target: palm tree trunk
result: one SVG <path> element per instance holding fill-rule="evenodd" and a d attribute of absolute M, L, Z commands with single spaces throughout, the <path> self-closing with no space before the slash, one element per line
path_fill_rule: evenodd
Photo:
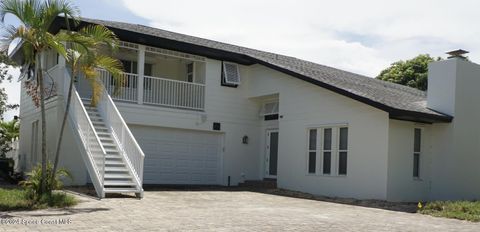
<path fill-rule="evenodd" d="M 57 169 L 59 160 L 61 145 L 63 137 L 64 130 L 68 116 L 69 111 L 71 103 L 72 94 L 73 90 L 74 77 L 73 68 L 72 69 L 72 74 L 70 80 L 68 94 L 65 111 L 63 117 L 58 139 L 57 144 L 53 169 L 50 183 L 54 183 L 55 174 Z"/>
<path fill-rule="evenodd" d="M 47 170 L 47 153 L 46 146 L 47 148 L 46 137 L 46 124 L 45 105 L 44 82 L 43 78 L 44 64 L 43 54 L 40 55 L 40 70 L 38 73 L 38 78 L 40 90 L 40 99 L 41 121 L 41 126 L 42 124 L 41 131 L 42 135 L 41 140 L 42 144 L 41 155 L 42 168 L 41 179 L 41 191 L 40 195 L 46 193 L 46 182 L 47 178 L 46 174 Z"/>

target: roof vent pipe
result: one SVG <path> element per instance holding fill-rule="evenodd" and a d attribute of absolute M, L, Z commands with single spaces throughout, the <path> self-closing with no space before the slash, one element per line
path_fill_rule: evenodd
<path fill-rule="evenodd" d="M 457 49 L 459 50 L 455 50 L 447 52 L 445 53 L 449 55 L 448 59 L 451 59 L 456 58 L 465 60 L 468 58 L 464 55 L 470 52 L 467 51 L 462 49 Z"/>

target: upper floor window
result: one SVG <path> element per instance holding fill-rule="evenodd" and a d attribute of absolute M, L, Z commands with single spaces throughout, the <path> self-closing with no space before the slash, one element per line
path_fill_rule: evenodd
<path fill-rule="evenodd" d="M 422 133 L 422 129 L 418 128 L 415 128 L 414 131 L 414 137 L 413 156 L 413 177 L 415 178 L 419 178 L 420 176 L 420 164 L 421 150 L 421 146 L 422 138 L 421 140 Z"/>
<path fill-rule="evenodd" d="M 138 74 L 138 63 L 135 61 L 125 60 L 121 60 L 121 62 L 123 66 L 123 71 L 128 74 Z M 137 77 L 131 76 L 132 75 L 127 75 L 125 79 L 124 87 L 131 88 L 136 88 L 137 81 Z M 152 76 L 153 69 L 153 65 L 145 62 L 144 67 L 144 75 L 147 76 Z M 150 89 L 151 87 L 150 79 L 147 79 L 144 83 L 144 88 L 146 89 Z M 114 85 L 114 80 L 115 79 L 111 78 L 111 85 Z"/>
<path fill-rule="evenodd" d="M 265 121 L 272 120 L 278 120 L 279 116 L 279 105 L 278 101 L 274 101 L 272 102 L 268 102 L 264 103 L 260 115 L 263 116 Z"/>
<path fill-rule="evenodd" d="M 194 82 L 195 66 L 193 62 L 191 62 L 186 64 L 186 81 L 189 82 Z"/>
<path fill-rule="evenodd" d="M 347 175 L 348 139 L 348 127 L 344 126 L 325 126 L 327 127 L 312 128 L 308 130 L 308 156 L 307 158 L 308 162 L 307 168 L 308 173 L 312 174 L 335 175 Z"/>
<path fill-rule="evenodd" d="M 222 83 L 223 85 L 232 86 L 236 86 L 240 84 L 240 77 L 239 68 L 237 64 L 228 62 L 223 62 L 222 67 Z"/>

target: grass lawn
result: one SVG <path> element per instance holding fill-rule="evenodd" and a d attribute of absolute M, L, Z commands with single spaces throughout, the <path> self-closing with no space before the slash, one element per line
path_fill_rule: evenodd
<path fill-rule="evenodd" d="M 29 199 L 28 198 L 25 190 L 21 189 L 8 189 L 0 188 L 0 211 L 19 210 L 26 210 L 41 209 L 51 207 L 55 207 L 60 208 L 72 206 L 77 204 L 78 200 L 74 196 L 68 195 L 64 193 L 58 192 L 54 192 L 51 197 L 42 197 L 37 203 Z"/>
<path fill-rule="evenodd" d="M 438 201 L 434 202 L 430 202 L 428 203 L 418 211 L 420 213 L 438 217 L 443 217 L 452 218 L 471 221 L 476 222 L 480 222 L 480 201 Z"/>

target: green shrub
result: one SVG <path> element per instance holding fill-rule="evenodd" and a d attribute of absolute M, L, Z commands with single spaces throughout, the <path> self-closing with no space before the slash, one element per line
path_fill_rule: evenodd
<path fill-rule="evenodd" d="M 4 189 L 0 188 L 0 211 L 21 210 L 30 210 L 41 209 L 51 207 L 61 208 L 68 207 L 78 204 L 78 200 L 73 196 L 65 193 L 59 192 L 54 192 L 49 195 L 45 194 L 36 201 L 31 199 L 27 190 L 21 189 Z"/>
<path fill-rule="evenodd" d="M 37 165 L 39 166 L 34 167 L 32 171 L 27 174 L 27 179 L 18 183 L 24 187 L 27 192 L 29 198 L 35 200 L 40 200 L 42 196 L 40 196 L 41 188 L 41 184 L 42 172 L 41 165 Z M 72 179 L 72 175 L 65 169 L 62 168 L 57 170 L 55 176 L 52 183 L 51 178 L 53 170 L 53 166 L 50 162 L 47 163 L 46 188 L 46 194 L 49 195 L 51 194 L 52 190 L 58 190 L 63 188 L 63 183 L 62 179 L 67 178 Z"/>
<path fill-rule="evenodd" d="M 425 207 L 419 209 L 419 213 L 440 217 L 454 218 L 464 220 L 474 221 L 476 222 L 480 221 L 480 201 L 436 201 L 432 202 L 426 203 Z"/>

